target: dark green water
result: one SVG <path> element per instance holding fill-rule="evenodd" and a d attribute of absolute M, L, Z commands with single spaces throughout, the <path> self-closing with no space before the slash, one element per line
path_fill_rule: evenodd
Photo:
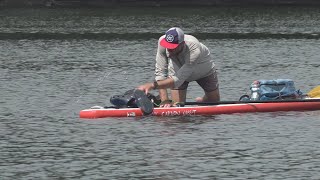
<path fill-rule="evenodd" d="M 78 114 L 80 110 L 96 105 L 109 105 L 108 99 L 111 95 L 123 92 L 153 79 L 154 62 L 158 37 L 172 26 L 179 26 L 187 33 L 197 36 L 211 51 L 218 69 L 222 100 L 236 100 L 247 91 L 251 82 L 257 79 L 266 79 L 289 78 L 294 80 L 298 88 L 305 93 L 319 84 L 320 8 L 281 7 L 275 8 L 211 8 L 181 9 L 168 8 L 84 9 L 0 9 L 0 149 L 0 179 L 291 179 L 317 179 L 320 175 L 320 153 L 319 146 L 320 111 L 308 112 L 288 112 L 224 115 L 205 117 L 180 117 L 112 118 L 90 121 L 79 119 Z M 203 93 L 196 83 L 191 83 L 188 98 L 189 102 Z"/>

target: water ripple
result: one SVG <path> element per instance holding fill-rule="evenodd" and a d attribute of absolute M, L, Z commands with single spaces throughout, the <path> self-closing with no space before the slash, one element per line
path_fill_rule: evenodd
<path fill-rule="evenodd" d="M 143 40 L 158 39 L 163 33 L 46 33 L 36 32 L 30 33 L 16 32 L 11 33 L 0 33 L 0 40 L 19 40 L 23 39 L 32 40 L 42 39 L 65 40 L 82 39 L 105 40 Z M 300 33 L 251 33 L 246 33 L 190 33 L 200 39 L 320 39 L 320 32 Z"/>

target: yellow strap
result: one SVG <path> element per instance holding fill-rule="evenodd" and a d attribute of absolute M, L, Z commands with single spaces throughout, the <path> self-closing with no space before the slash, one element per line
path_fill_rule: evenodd
<path fill-rule="evenodd" d="M 318 86 L 312 89 L 312 90 L 307 93 L 307 95 L 311 98 L 319 98 L 320 96 L 320 86 Z"/>
<path fill-rule="evenodd" d="M 308 96 L 311 98 L 320 98 L 320 91 L 316 92 L 310 93 L 308 93 Z"/>

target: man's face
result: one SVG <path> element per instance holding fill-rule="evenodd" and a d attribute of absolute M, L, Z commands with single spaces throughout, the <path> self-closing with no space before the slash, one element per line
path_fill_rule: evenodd
<path fill-rule="evenodd" d="M 176 55 L 182 51 L 184 44 L 184 42 L 180 43 L 175 49 L 168 49 L 169 54 L 172 55 Z"/>

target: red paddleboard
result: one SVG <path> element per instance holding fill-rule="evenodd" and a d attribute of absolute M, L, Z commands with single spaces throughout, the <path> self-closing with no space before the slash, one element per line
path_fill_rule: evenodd
<path fill-rule="evenodd" d="M 249 103 L 243 103 L 243 102 L 228 104 L 198 106 L 174 107 L 166 108 L 155 108 L 150 116 L 183 116 L 206 115 L 231 114 L 234 113 L 244 113 L 265 112 L 288 111 L 305 111 L 320 110 L 320 99 L 307 99 L 303 101 L 296 101 L 271 102 L 259 103 L 255 102 Z M 112 108 L 105 108 L 97 106 L 90 109 L 80 110 L 80 118 L 93 119 L 99 118 L 116 117 L 130 117 L 143 116 L 143 114 L 139 108 L 122 108 L 118 109 Z"/>

